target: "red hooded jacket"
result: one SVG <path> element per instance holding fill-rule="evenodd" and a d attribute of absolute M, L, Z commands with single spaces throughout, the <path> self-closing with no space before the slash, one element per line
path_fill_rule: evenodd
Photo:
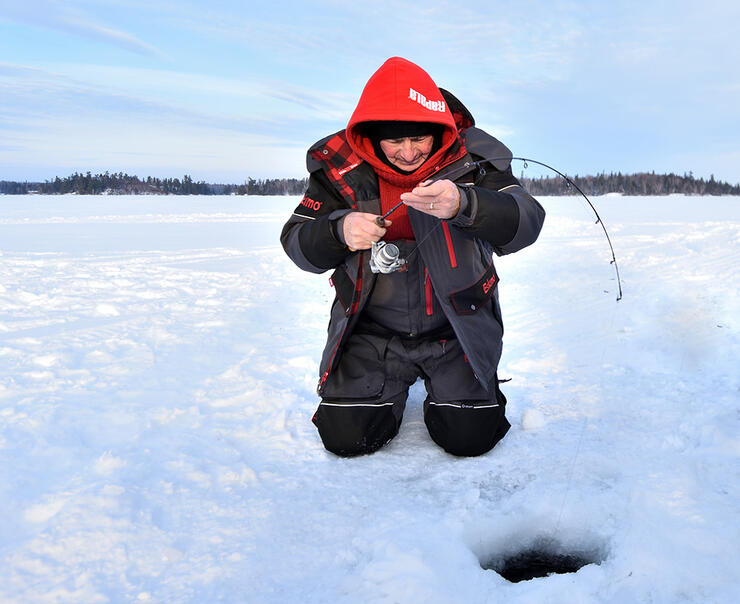
<path fill-rule="evenodd" d="M 444 165 L 465 154 L 464 145 L 457 146 L 453 157 L 449 157 L 451 148 L 458 139 L 457 127 L 453 115 L 436 84 L 422 68 L 400 57 L 394 57 L 387 60 L 370 78 L 363 91 L 346 129 L 347 140 L 353 151 L 361 158 L 370 164 L 378 175 L 382 213 L 387 212 L 398 203 L 400 194 L 410 190 Z M 437 123 L 444 127 L 440 147 L 427 159 L 425 163 L 411 174 L 401 174 L 377 157 L 371 140 L 363 135 L 361 124 L 373 121 L 404 121 Z M 383 238 L 390 240 L 401 238 L 412 239 L 414 235 L 409 220 L 405 204 L 388 217 L 393 223 Z"/>

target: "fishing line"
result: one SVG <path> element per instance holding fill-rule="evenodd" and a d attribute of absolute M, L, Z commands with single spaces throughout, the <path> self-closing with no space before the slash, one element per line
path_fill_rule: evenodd
<path fill-rule="evenodd" d="M 523 161 L 525 170 L 530 162 L 551 170 L 560 176 L 584 198 L 596 217 L 596 224 L 600 224 L 605 236 L 611 252 L 611 259 L 610 264 L 614 265 L 618 290 L 616 301 L 620 301 L 623 295 L 619 270 L 612 242 L 605 225 L 594 205 L 588 197 L 575 182 L 562 172 L 547 164 L 530 158 L 518 157 L 489 157 L 474 161 L 466 162 L 461 166 L 436 175 L 423 182 L 421 186 L 426 186 L 443 179 L 453 179 L 462 175 L 474 168 L 478 169 L 480 176 L 484 176 L 486 171 L 482 163 L 507 160 L 514 160 Z M 405 203 L 401 201 L 383 215 L 376 218 L 376 223 L 382 227 L 385 219 Z M 424 241 L 442 224 L 440 220 L 437 225 L 418 243 L 408 256 L 410 258 L 419 248 Z"/>
<path fill-rule="evenodd" d="M 552 171 L 560 176 L 584 198 L 596 217 L 596 224 L 600 224 L 605 236 L 611 252 L 611 262 L 614 266 L 618 289 L 618 295 L 615 301 L 620 301 L 623 296 L 618 266 L 611 239 L 604 223 L 594 205 L 588 197 L 575 182 L 559 170 L 543 162 L 529 158 L 519 157 L 489 157 L 477 161 L 467 162 L 461 166 L 437 175 L 423 182 L 420 186 L 426 186 L 443 179 L 448 179 L 452 180 L 468 172 L 473 168 L 477 168 L 481 177 L 485 176 L 486 170 L 481 164 L 494 161 L 513 160 L 522 161 L 526 170 L 529 163 L 536 164 Z M 553 538 L 557 536 L 560 530 L 563 517 L 571 490 L 575 470 L 581 451 L 589 420 L 589 416 L 585 415 L 581 423 L 576 443 L 575 450 L 569 465 L 566 481 L 566 485 L 553 530 Z M 436 230 L 441 224 L 441 219 L 419 242 L 410 253 L 407 258 L 411 257 L 419 248 Z M 378 226 L 383 226 L 385 219 L 403 205 L 403 200 L 377 219 Z M 607 345 L 605 339 L 600 361 L 603 366 Z M 613 327 L 616 309 L 614 308 L 611 316 L 610 331 Z M 603 391 L 603 373 L 601 386 Z"/>
<path fill-rule="evenodd" d="M 580 427 L 579 434 L 574 454 L 571 461 L 566 481 L 566 487 L 552 534 L 554 540 L 560 532 L 562 519 L 571 490 L 575 468 L 580 455 L 584 438 L 589 422 L 589 416 L 585 414 Z M 611 334 L 613 331 L 617 309 L 617 305 L 613 306 L 609 325 L 607 330 Z M 601 354 L 600 365 L 603 367 L 605 357 L 608 343 L 606 338 L 602 338 L 604 343 Z M 600 379 L 599 381 L 600 391 L 603 392 L 604 388 L 604 371 L 599 372 Z M 575 402 L 574 398 L 568 402 Z"/>
<path fill-rule="evenodd" d="M 461 166 L 437 175 L 423 182 L 420 186 L 426 186 L 443 179 L 448 179 L 452 180 L 468 172 L 473 168 L 477 168 L 481 177 L 486 173 L 482 163 L 505 160 L 515 160 L 522 161 L 526 170 L 529 163 L 536 164 L 551 170 L 560 176 L 584 198 L 596 217 L 596 224 L 600 224 L 610 249 L 612 259 L 610 263 L 614 265 L 618 289 L 618 295 L 615 301 L 620 301 L 623 296 L 618 266 L 612 243 L 605 225 L 594 205 L 588 197 L 575 182 L 559 170 L 543 162 L 529 158 L 519 157 L 491 157 L 472 162 L 467 162 Z M 588 415 L 585 415 L 581 423 L 574 453 L 571 460 L 566 480 L 566 486 L 552 533 L 553 538 L 557 537 L 561 527 L 561 523 L 571 490 L 575 470 L 581 451 L 589 420 Z M 441 219 L 422 239 L 408 255 L 407 259 L 411 257 L 419 248 L 436 230 L 441 224 Z M 385 219 L 405 203 L 402 201 L 378 218 L 377 222 L 379 226 L 383 226 Z M 607 344 L 605 339 L 601 357 L 601 364 L 603 364 Z M 612 312 L 610 327 L 613 327 L 616 308 Z M 603 380 L 601 385 L 603 391 Z"/>
<path fill-rule="evenodd" d="M 608 243 L 610 250 L 612 259 L 610 263 L 614 265 L 618 289 L 618 294 L 616 301 L 621 300 L 623 296 L 618 266 L 611 240 L 604 223 L 592 202 L 576 183 L 563 173 L 548 164 L 531 159 L 520 157 L 511 157 L 512 160 L 524 161 L 524 168 L 527 168 L 529 162 L 539 165 L 551 170 L 559 175 L 585 199 L 596 217 L 596 224 L 600 224 Z M 488 160 L 482 160 L 474 163 L 478 164 L 482 161 L 495 161 L 495 158 Z"/>

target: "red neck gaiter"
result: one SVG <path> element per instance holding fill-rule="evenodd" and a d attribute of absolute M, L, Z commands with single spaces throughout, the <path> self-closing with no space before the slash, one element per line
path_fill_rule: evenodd
<path fill-rule="evenodd" d="M 378 176 L 378 180 L 382 214 L 384 215 L 401 201 L 400 195 L 405 192 L 409 192 L 434 171 L 434 167 L 427 162 L 411 174 L 400 174 L 375 158 L 378 163 L 371 162 Z M 404 204 L 387 217 L 393 223 L 387 229 L 384 239 L 388 241 L 399 239 L 415 239 L 408 214 L 408 207 Z"/>

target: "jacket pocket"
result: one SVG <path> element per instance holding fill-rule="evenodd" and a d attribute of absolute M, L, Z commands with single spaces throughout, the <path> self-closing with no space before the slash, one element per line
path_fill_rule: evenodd
<path fill-rule="evenodd" d="M 474 314 L 490 300 L 499 281 L 493 263 L 491 263 L 481 277 L 472 285 L 463 289 L 455 291 L 450 294 L 450 299 L 457 315 L 469 315 Z"/>

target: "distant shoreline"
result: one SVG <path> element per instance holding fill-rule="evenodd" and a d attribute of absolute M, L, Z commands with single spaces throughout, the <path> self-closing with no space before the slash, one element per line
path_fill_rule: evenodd
<path fill-rule="evenodd" d="M 56 177 L 52 180 L 43 182 L 15 181 L 0 181 L 0 195 L 63 194 L 100 195 L 303 195 L 307 185 L 308 179 L 254 179 L 250 177 L 242 184 L 228 184 L 196 182 L 187 174 L 182 179 L 172 178 L 163 179 L 149 176 L 144 179 L 122 173 L 87 174 L 76 173 L 64 178 Z M 675 194 L 698 195 L 740 195 L 740 185 L 715 180 L 713 175 L 707 180 L 694 177 L 692 173 L 680 175 L 641 172 L 632 174 L 614 173 L 571 177 L 572 182 L 587 195 L 602 195 L 613 193 L 629 196 L 657 196 Z M 564 178 L 558 176 L 527 178 L 522 172 L 519 177 L 521 184 L 533 195 L 568 195 L 577 193 Z"/>

